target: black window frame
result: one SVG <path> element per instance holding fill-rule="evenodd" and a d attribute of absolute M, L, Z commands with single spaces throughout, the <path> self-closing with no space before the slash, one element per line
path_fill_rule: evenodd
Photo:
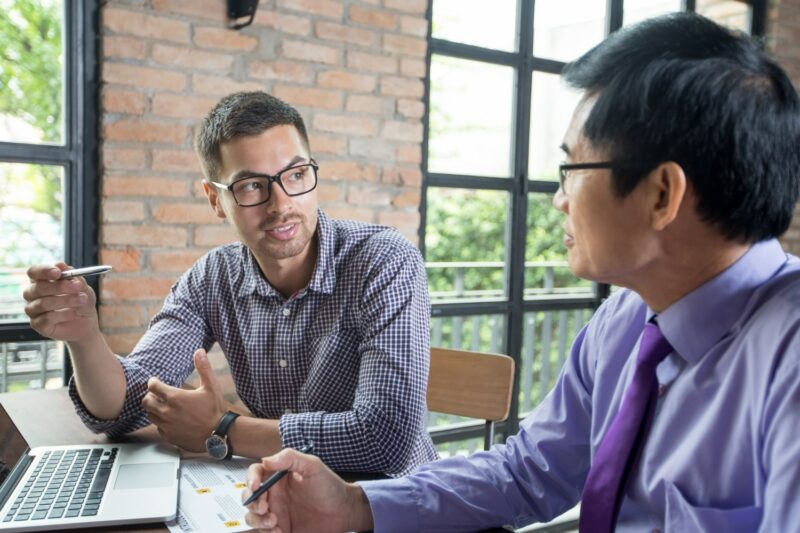
<path fill-rule="evenodd" d="M 426 257 L 425 243 L 428 187 L 435 187 L 506 191 L 511 194 L 511 215 L 508 220 L 509 243 L 518 243 L 509 247 L 506 262 L 508 294 L 504 302 L 432 303 L 432 317 L 468 316 L 498 314 L 506 318 L 505 352 L 515 360 L 515 377 L 509 419 L 496 427 L 496 437 L 502 441 L 519 430 L 519 393 L 525 312 L 583 309 L 596 309 L 610 293 L 610 285 L 597 284 L 594 296 L 554 298 L 545 301 L 524 299 L 524 271 L 528 197 L 529 193 L 555 194 L 559 183 L 529 180 L 528 175 L 532 77 L 534 72 L 560 74 L 566 62 L 537 57 L 533 53 L 533 34 L 534 0 L 517 0 L 517 50 L 512 53 L 432 37 L 433 0 L 429 0 L 426 14 L 428 22 L 426 69 L 424 100 L 426 112 L 423 118 L 422 191 L 420 209 L 419 248 Z M 428 161 L 431 57 L 435 54 L 460 59 L 477 61 L 493 65 L 509 66 L 515 69 L 512 146 L 514 155 L 512 179 L 428 172 Z M 473 424 L 461 424 L 456 427 L 441 429 L 429 428 L 435 444 L 482 437 L 484 424 L 477 421 Z M 738 0 L 751 6 L 750 19 L 750 33 L 755 36 L 764 36 L 767 11 L 766 0 Z M 624 0 L 606 0 L 606 36 L 623 27 Z M 695 11 L 696 0 L 682 0 L 682 11 Z"/>
<path fill-rule="evenodd" d="M 98 143 L 99 90 L 98 65 L 99 4 L 97 0 L 86 0 L 78 2 L 64 1 L 64 124 L 65 137 L 63 145 L 53 145 L 0 142 L 0 162 L 40 164 L 61 166 L 64 170 L 64 260 L 69 264 L 80 266 L 98 264 L 99 168 Z M 42 340 L 47 340 L 33 330 L 26 321 L 0 325 L 0 343 Z M 63 378 L 65 385 L 72 373 L 69 359 L 66 352 L 63 357 Z M 88 278 L 91 285 L 97 291 L 97 278 Z"/>

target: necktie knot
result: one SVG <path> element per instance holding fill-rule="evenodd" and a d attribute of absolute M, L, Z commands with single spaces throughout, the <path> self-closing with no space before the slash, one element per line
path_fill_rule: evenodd
<path fill-rule="evenodd" d="M 657 325 L 653 323 L 647 323 L 644 328 L 637 359 L 640 363 L 648 364 L 655 367 L 673 350 L 671 345 L 666 339 Z"/>

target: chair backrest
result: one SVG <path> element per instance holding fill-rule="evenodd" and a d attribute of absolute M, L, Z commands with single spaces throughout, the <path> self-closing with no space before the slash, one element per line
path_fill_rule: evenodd
<path fill-rule="evenodd" d="M 514 375 L 514 360 L 506 355 L 439 348 L 433 347 L 430 353 L 430 367 L 427 394 L 427 407 L 431 411 L 486 420 L 485 449 L 490 446 L 493 436 L 493 425 L 495 421 L 505 420 L 509 414 Z"/>

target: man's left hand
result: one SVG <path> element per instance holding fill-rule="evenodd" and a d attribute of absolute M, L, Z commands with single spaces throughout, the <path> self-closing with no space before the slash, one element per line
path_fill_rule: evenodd
<path fill-rule="evenodd" d="M 194 354 L 194 362 L 202 384 L 197 389 L 189 390 L 169 386 L 153 376 L 148 382 L 148 390 L 142 401 L 143 408 L 147 411 L 150 421 L 157 426 L 159 432 L 167 441 L 188 451 L 205 452 L 205 440 L 209 437 L 225 411 L 225 405 L 220 385 L 215 376 L 205 350 L 199 348 Z"/>

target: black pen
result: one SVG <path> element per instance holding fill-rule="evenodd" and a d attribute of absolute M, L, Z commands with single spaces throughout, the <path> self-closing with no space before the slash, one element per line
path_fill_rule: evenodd
<path fill-rule="evenodd" d="M 274 473 L 258 487 L 248 499 L 244 501 L 243 505 L 246 506 L 253 502 L 266 492 L 289 472 L 288 470 L 279 470 Z M 312 452 L 314 447 L 313 442 L 310 442 L 296 451 L 306 454 Z"/>

